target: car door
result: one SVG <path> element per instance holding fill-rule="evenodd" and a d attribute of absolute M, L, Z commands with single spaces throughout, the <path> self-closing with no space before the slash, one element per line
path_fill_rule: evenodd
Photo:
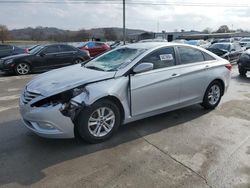
<path fill-rule="evenodd" d="M 176 63 L 175 52 L 173 47 L 167 47 L 156 50 L 148 55 L 142 59 L 139 63 L 149 62 L 154 64 L 154 69 L 150 71 L 136 74 L 130 76 L 130 81 L 131 103 L 131 114 L 134 116 L 143 114 L 163 109 L 170 109 L 179 104 L 180 85 L 179 78 L 179 70 L 175 67 Z"/>
<path fill-rule="evenodd" d="M 212 67 L 211 66 L 211 62 L 215 60 L 213 57 L 206 53 L 195 48 L 184 46 L 178 46 L 177 49 L 179 60 L 179 65 L 176 66 L 179 67 L 179 68 L 181 76 L 180 77 L 180 105 L 184 106 L 195 103 L 198 101 L 202 100 L 205 91 L 209 83 L 209 72 Z"/>
<path fill-rule="evenodd" d="M 57 54 L 60 54 L 60 50 L 59 45 L 49 45 L 51 46 L 44 47 L 44 49 L 38 54 L 40 55 L 39 66 L 42 69 L 47 70 L 55 68 L 57 68 L 60 63 L 61 59 L 60 55 Z"/>
<path fill-rule="evenodd" d="M 66 45 L 60 45 L 60 53 L 56 56 L 61 59 L 59 63 L 58 62 L 58 67 L 60 67 L 70 65 L 73 63 L 74 57 L 77 52 L 77 50 L 70 46 Z"/>

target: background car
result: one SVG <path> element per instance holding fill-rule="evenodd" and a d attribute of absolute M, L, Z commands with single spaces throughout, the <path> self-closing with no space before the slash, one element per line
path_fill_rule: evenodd
<path fill-rule="evenodd" d="M 87 50 L 89 53 L 91 57 L 97 56 L 98 55 L 111 49 L 111 47 L 107 44 L 103 42 L 89 41 L 91 42 L 88 42 L 83 46 L 78 49 L 85 50 Z"/>
<path fill-rule="evenodd" d="M 0 44 L 0 58 L 6 57 L 8 56 L 15 55 L 19 54 L 26 53 L 25 49 L 20 48 L 16 46 L 10 45 Z"/>
<path fill-rule="evenodd" d="M 237 63 L 238 63 L 238 69 L 241 76 L 246 76 L 247 71 L 250 71 L 250 50 L 248 50 L 244 52 L 240 57 Z"/>
<path fill-rule="evenodd" d="M 239 43 L 242 47 L 246 45 L 248 43 L 250 43 L 250 38 L 242 38 L 239 42 Z"/>
<path fill-rule="evenodd" d="M 234 38 L 225 38 L 221 39 L 214 39 L 211 43 L 211 44 L 218 43 L 233 43 L 234 42 Z"/>
<path fill-rule="evenodd" d="M 7 72 L 13 72 L 19 75 L 23 75 L 27 74 L 31 72 L 41 71 L 45 71 L 69 65 L 80 63 L 90 58 L 87 53 L 80 50 L 72 46 L 61 44 L 54 44 L 52 45 L 38 46 L 26 54 L 21 54 L 13 56 L 5 57 L 0 60 L 0 70 Z"/>
<path fill-rule="evenodd" d="M 238 61 L 238 60 L 240 56 L 243 52 L 244 51 L 239 44 L 235 43 L 214 43 L 208 48 L 206 49 L 225 59 L 229 60 L 230 62 L 234 62 Z"/>

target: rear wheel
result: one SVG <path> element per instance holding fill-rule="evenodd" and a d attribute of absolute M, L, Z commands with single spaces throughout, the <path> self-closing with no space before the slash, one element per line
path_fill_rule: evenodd
<path fill-rule="evenodd" d="M 217 107 L 220 101 L 222 96 L 223 90 L 222 84 L 218 81 L 215 81 L 211 83 L 208 87 L 205 93 L 202 104 L 201 104 L 204 108 L 209 109 L 213 109 Z"/>
<path fill-rule="evenodd" d="M 79 58 L 75 60 L 74 60 L 73 64 L 79 64 L 83 62 L 83 60 Z"/>
<path fill-rule="evenodd" d="M 25 75 L 29 73 L 30 72 L 30 68 L 29 64 L 25 63 L 18 63 L 15 68 L 15 71 L 17 75 Z"/>
<path fill-rule="evenodd" d="M 90 143 L 97 143 L 102 142 L 106 140 L 112 136 L 113 134 L 118 128 L 120 124 L 120 111 L 119 109 L 112 101 L 108 100 L 100 100 L 95 103 L 89 107 L 85 109 L 82 110 L 76 119 L 75 124 L 78 132 L 80 136 L 81 137 L 86 141 Z"/>

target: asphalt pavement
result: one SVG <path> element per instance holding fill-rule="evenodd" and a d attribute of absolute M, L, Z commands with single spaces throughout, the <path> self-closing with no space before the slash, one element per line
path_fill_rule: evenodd
<path fill-rule="evenodd" d="M 35 75 L 21 76 L 11 76 L 0 73 L 0 187 L 132 187 L 173 187 L 198 188 L 209 187 L 228 188 L 232 187 L 239 188 L 250 188 L 250 182 L 250 75 L 245 78 L 239 77 L 236 66 L 232 72 L 232 79 L 230 87 L 218 108 L 212 111 L 208 111 L 197 105 L 178 110 L 142 120 L 122 126 L 112 139 L 100 144 L 90 145 L 76 139 L 64 139 L 58 140 L 41 138 L 32 133 L 22 125 L 18 109 L 18 99 L 23 86 Z"/>

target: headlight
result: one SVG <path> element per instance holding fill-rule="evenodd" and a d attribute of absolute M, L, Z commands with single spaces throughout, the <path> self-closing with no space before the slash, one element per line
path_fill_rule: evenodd
<path fill-rule="evenodd" d="M 4 62 L 5 64 L 9 64 L 13 62 L 13 59 L 9 59 Z"/>

